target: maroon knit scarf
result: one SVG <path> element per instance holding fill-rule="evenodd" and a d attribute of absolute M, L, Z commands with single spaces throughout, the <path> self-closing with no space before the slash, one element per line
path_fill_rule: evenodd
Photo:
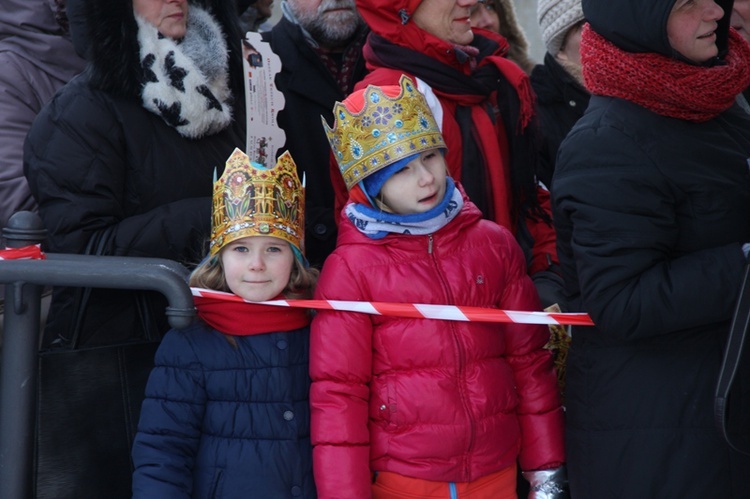
<path fill-rule="evenodd" d="M 623 51 L 594 31 L 587 24 L 582 32 L 581 51 L 584 81 L 591 94 L 616 97 L 631 101 L 660 115 L 696 122 L 705 122 L 717 116 L 734 104 L 736 96 L 750 85 L 750 47 L 735 30 L 730 29 L 728 51 L 723 63 L 710 67 L 693 65 L 655 53 L 634 53 Z"/>

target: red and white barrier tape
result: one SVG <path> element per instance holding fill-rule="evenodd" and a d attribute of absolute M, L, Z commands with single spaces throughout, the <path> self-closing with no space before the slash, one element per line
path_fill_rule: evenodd
<path fill-rule="evenodd" d="M 26 246 L 19 248 L 6 248 L 0 250 L 0 260 L 32 259 L 46 259 L 45 255 L 41 250 L 41 244 Z"/>
<path fill-rule="evenodd" d="M 256 303 L 273 306 L 354 312 L 374 315 L 445 320 L 502 323 L 510 323 L 590 326 L 595 325 L 587 313 L 577 313 L 534 312 L 503 310 L 477 307 L 425 304 L 414 304 L 383 302 L 371 302 L 328 300 L 272 300 Z M 46 259 L 39 244 L 20 248 L 7 248 L 0 251 L 0 260 L 29 259 Z M 238 302 L 247 301 L 234 294 L 199 288 L 191 288 L 193 296 Z"/>
<path fill-rule="evenodd" d="M 389 302 L 370 302 L 327 300 L 272 300 L 256 303 L 273 306 L 356 312 L 374 315 L 461 321 L 508 323 L 539 324 L 590 326 L 595 325 L 587 313 L 577 313 L 526 312 L 474 307 L 469 307 L 446 305 L 393 303 Z M 193 296 L 238 302 L 248 302 L 236 295 L 202 288 L 191 288 Z"/>

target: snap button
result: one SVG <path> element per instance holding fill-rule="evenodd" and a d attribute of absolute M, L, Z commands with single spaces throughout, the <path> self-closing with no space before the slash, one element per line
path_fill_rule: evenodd
<path fill-rule="evenodd" d="M 283 415 L 283 417 L 286 421 L 290 421 L 294 419 L 294 413 L 291 411 L 285 411 Z"/>
<path fill-rule="evenodd" d="M 570 106 L 572 107 L 576 107 L 577 105 L 577 104 L 574 100 L 570 100 L 569 103 Z"/>
<path fill-rule="evenodd" d="M 315 234 L 319 235 L 323 235 L 327 233 L 327 228 L 325 224 L 319 223 L 314 225 L 314 230 Z"/>
<path fill-rule="evenodd" d="M 282 350 L 286 349 L 288 345 L 287 341 L 282 339 L 277 342 L 277 347 L 281 350 Z"/>
<path fill-rule="evenodd" d="M 380 409 L 381 411 L 386 410 L 386 405 L 384 404 L 380 406 Z"/>
<path fill-rule="evenodd" d="M 291 494 L 296 497 L 301 495 L 302 494 L 302 490 L 301 487 L 297 486 L 293 486 L 291 489 Z"/>

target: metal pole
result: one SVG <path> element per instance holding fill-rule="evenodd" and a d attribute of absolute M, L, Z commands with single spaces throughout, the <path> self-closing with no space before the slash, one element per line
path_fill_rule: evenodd
<path fill-rule="evenodd" d="M 187 327 L 191 322 L 195 314 L 195 310 L 190 289 L 187 284 L 188 271 L 181 265 L 171 260 L 135 257 L 93 256 L 66 254 L 52 254 L 48 253 L 45 260 L 24 260 L 0 261 L 0 283 L 21 280 L 26 283 L 42 285 L 120 289 L 145 290 L 157 291 L 166 296 L 169 302 L 166 313 L 170 326 L 177 328 Z"/>
<path fill-rule="evenodd" d="M 182 329 L 190 324 L 195 314 L 192 296 L 187 283 L 188 269 L 171 260 L 142 258 L 47 254 L 45 260 L 16 260 L 0 261 L 0 283 L 7 283 L 6 290 L 4 341 L 0 369 L 0 499 L 24 499 L 30 497 L 33 489 L 33 459 L 37 378 L 37 352 L 39 343 L 41 290 L 43 285 L 144 290 L 158 291 L 168 299 L 166 313 L 170 326 Z M 47 235 L 37 214 L 20 212 L 13 215 L 3 233 L 9 247 L 21 247 L 42 242 Z"/>
<path fill-rule="evenodd" d="M 0 363 L 0 487 L 4 498 L 25 498 L 31 496 L 32 484 L 32 467 L 37 369 L 36 356 L 39 342 L 41 286 L 24 283 L 22 279 L 7 282 L 5 288 L 4 341 Z M 40 243 L 46 238 L 46 232 L 38 215 L 28 212 L 14 214 L 3 231 L 8 248 L 16 248 Z"/>

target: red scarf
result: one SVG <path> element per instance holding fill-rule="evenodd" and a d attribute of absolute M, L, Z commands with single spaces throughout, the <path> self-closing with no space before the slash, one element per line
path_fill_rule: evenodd
<path fill-rule="evenodd" d="M 257 304 L 231 299 L 231 297 L 238 298 L 234 295 L 217 292 L 215 296 L 194 296 L 194 301 L 200 318 L 213 328 L 225 334 L 235 336 L 246 336 L 274 332 L 290 331 L 302 328 L 310 324 L 310 316 L 306 310 L 299 308 L 291 308 Z M 273 300 L 286 299 L 281 295 Z"/>
<path fill-rule="evenodd" d="M 710 67 L 693 65 L 656 53 L 634 53 L 623 51 L 594 31 L 586 24 L 582 33 L 581 52 L 584 81 L 591 94 L 617 97 L 633 102 L 657 114 L 694 122 L 704 122 L 716 117 L 734 104 L 736 96 L 750 85 L 750 47 L 734 29 L 730 29 L 728 51 L 723 64 Z"/>

